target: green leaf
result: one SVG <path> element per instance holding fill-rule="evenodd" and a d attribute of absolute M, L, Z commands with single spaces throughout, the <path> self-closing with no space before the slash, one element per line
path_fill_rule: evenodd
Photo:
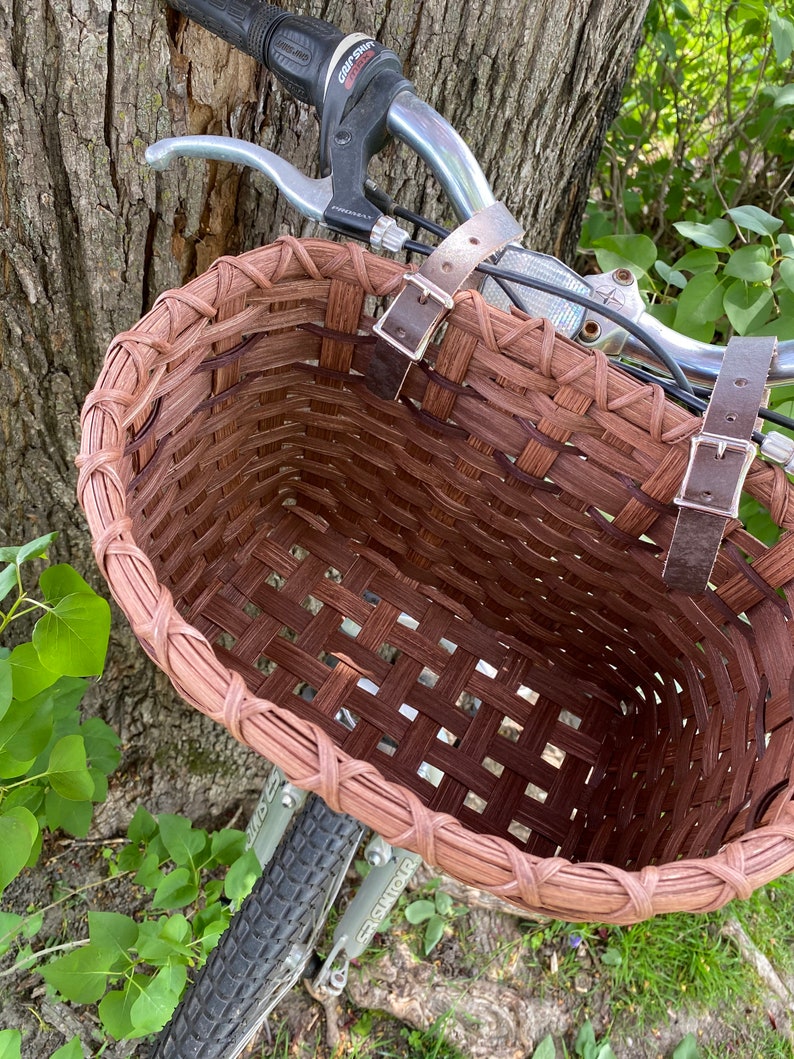
<path fill-rule="evenodd" d="M 178 867 L 164 877 L 157 887 L 152 899 L 152 908 L 172 909 L 183 907 L 195 901 L 198 895 L 198 886 L 195 873 L 185 867 Z"/>
<path fill-rule="evenodd" d="M 105 1031 L 118 1040 L 126 1039 L 136 1036 L 136 1028 L 131 1015 L 131 1010 L 135 1001 L 145 987 L 149 980 L 149 976 L 140 973 L 134 975 L 126 981 L 123 989 L 113 990 L 107 993 L 98 1005 L 98 1013 Z"/>
<path fill-rule="evenodd" d="M 245 850 L 246 837 L 244 832 L 234 829 L 223 829 L 213 833 L 211 840 L 211 854 L 215 864 L 230 865 L 240 857 Z"/>
<path fill-rule="evenodd" d="M 729 209 L 727 213 L 737 226 L 761 235 L 773 235 L 783 226 L 783 221 L 760 208 L 752 205 L 743 205 Z"/>
<path fill-rule="evenodd" d="M 718 218 L 707 224 L 686 221 L 674 223 L 674 227 L 682 237 L 695 243 L 699 246 L 715 249 L 727 249 L 735 236 L 734 226 L 728 221 L 722 218 Z"/>
<path fill-rule="evenodd" d="M 776 59 L 779 64 L 785 63 L 794 50 L 794 23 L 778 15 L 775 9 L 770 8 L 770 26 Z"/>
<path fill-rule="evenodd" d="M 204 887 L 205 903 L 207 906 L 219 900 L 223 894 L 223 879 L 210 879 L 205 882 Z"/>
<path fill-rule="evenodd" d="M 146 962 L 154 966 L 161 966 L 167 964 L 177 958 L 177 962 L 192 962 L 194 955 L 192 943 L 193 931 L 185 915 L 177 914 L 162 917 L 157 921 L 150 920 L 141 925 L 137 948 L 138 955 Z"/>
<path fill-rule="evenodd" d="M 115 731 L 100 718 L 92 716 L 81 725 L 80 731 L 85 743 L 87 757 L 93 767 L 98 769 L 107 776 L 114 771 L 121 759 L 121 754 L 119 748 L 121 740 Z"/>
<path fill-rule="evenodd" d="M 780 279 L 790 291 L 794 292 L 794 258 L 784 257 L 779 264 L 779 271 Z"/>
<path fill-rule="evenodd" d="M 79 801 L 90 799 L 94 792 L 94 782 L 88 770 L 84 742 L 81 735 L 67 735 L 57 741 L 50 755 L 48 770 L 48 779 L 54 790 L 65 799 Z"/>
<path fill-rule="evenodd" d="M 0 1059 L 21 1059 L 21 1032 L 15 1029 L 0 1030 Z"/>
<path fill-rule="evenodd" d="M 702 272 L 692 277 L 678 299 L 673 327 L 679 332 L 697 340 L 709 341 L 712 336 L 715 322 L 723 315 L 724 286 L 712 272 Z"/>
<path fill-rule="evenodd" d="M 26 807 L 35 817 L 41 807 L 44 795 L 44 790 L 39 781 L 29 781 L 9 791 L 3 801 L 3 807 L 6 811 L 12 807 L 21 806 Z"/>
<path fill-rule="evenodd" d="M 781 253 L 786 257 L 790 257 L 794 258 L 794 234 L 782 233 L 778 237 L 778 247 Z"/>
<path fill-rule="evenodd" d="M 699 1059 L 699 1053 L 695 1036 L 690 1032 L 680 1043 L 676 1048 L 672 1055 L 671 1059 Z"/>
<path fill-rule="evenodd" d="M 662 260 L 657 260 L 654 266 L 658 274 L 666 284 L 682 289 L 686 286 L 687 280 L 683 273 L 673 268 Z"/>
<path fill-rule="evenodd" d="M 24 920 L 24 916 L 14 913 L 0 911 L 0 956 L 4 955 L 12 945 L 14 939 L 21 931 Z"/>
<path fill-rule="evenodd" d="M 128 951 L 136 945 L 140 928 L 132 918 L 121 913 L 93 911 L 88 913 L 89 940 L 109 954 L 110 962 L 108 966 L 112 972 L 123 972 L 133 963 Z"/>
<path fill-rule="evenodd" d="M 13 683 L 13 689 L 14 697 L 23 701 L 29 699 L 50 687 L 57 681 L 60 673 L 49 669 L 44 666 L 32 642 L 24 642 L 13 649 L 9 659 Z"/>
<path fill-rule="evenodd" d="M 159 867 L 159 858 L 156 853 L 151 852 L 147 855 L 138 870 L 134 878 L 135 884 L 143 887 L 149 890 L 154 890 L 163 882 L 165 875 Z"/>
<path fill-rule="evenodd" d="M 110 610 L 106 601 L 95 594 L 81 592 L 65 596 L 37 622 L 33 632 L 33 642 L 43 663 L 46 667 L 67 675 L 76 676 L 98 675 L 102 671 L 108 643 L 110 623 Z"/>
<path fill-rule="evenodd" d="M 574 1045 L 575 1050 L 577 1055 L 585 1055 L 587 1049 L 594 1050 L 596 1042 L 594 1029 L 590 1020 L 586 1020 L 578 1032 Z"/>
<path fill-rule="evenodd" d="M 60 829 L 77 838 L 85 838 L 88 834 L 93 816 L 93 806 L 90 800 L 79 801 L 65 798 L 51 789 L 46 792 L 45 801 L 46 823 L 50 830 Z"/>
<path fill-rule="evenodd" d="M 10 562 L 18 566 L 25 561 L 45 556 L 49 547 L 58 536 L 57 532 L 52 532 L 20 546 L 4 547 L 0 548 L 0 562 Z"/>
<path fill-rule="evenodd" d="M 650 237 L 643 235 L 611 235 L 594 240 L 594 247 L 599 267 L 605 272 L 622 267 L 628 267 L 636 277 L 640 277 L 651 269 L 657 257 L 657 249 Z"/>
<path fill-rule="evenodd" d="M 426 921 L 436 914 L 436 907 L 434 902 L 429 900 L 421 899 L 412 902 L 407 905 L 405 909 L 405 917 L 409 923 L 416 925 Z"/>
<path fill-rule="evenodd" d="M 791 83 L 775 90 L 773 106 L 775 110 L 790 106 L 794 106 L 794 83 Z"/>
<path fill-rule="evenodd" d="M 700 272 L 707 271 L 715 272 L 719 264 L 720 259 L 714 250 L 706 248 L 699 248 L 686 253 L 675 262 L 675 268 L 680 271 L 687 271 L 695 274 Z"/>
<path fill-rule="evenodd" d="M 435 948 L 444 936 L 445 926 L 445 921 L 443 917 L 439 915 L 433 915 L 428 921 L 425 929 L 423 941 L 424 953 L 426 956 Z"/>
<path fill-rule="evenodd" d="M 261 873 L 261 866 L 252 850 L 247 850 L 230 868 L 226 875 L 224 882 L 224 891 L 226 896 L 235 906 L 239 906 L 251 890 Z"/>
<path fill-rule="evenodd" d="M 201 943 L 202 952 L 205 954 L 217 944 L 217 940 L 229 924 L 230 914 L 229 908 L 217 901 L 198 912 L 193 919 L 193 929 L 197 938 Z"/>
<path fill-rule="evenodd" d="M 24 807 L 18 806 L 0 814 L 0 849 L 2 853 L 0 860 L 0 893 L 23 870 L 29 858 L 35 842 L 39 835 L 39 825 L 32 813 Z"/>
<path fill-rule="evenodd" d="M 732 253 L 725 266 L 724 271 L 725 276 L 736 277 L 751 283 L 768 281 L 773 274 L 768 248 L 760 245 L 745 245 Z"/>
<path fill-rule="evenodd" d="M 128 826 L 127 832 L 127 836 L 130 841 L 136 843 L 147 843 L 158 832 L 158 827 L 156 819 L 142 806 L 139 805 Z"/>
<path fill-rule="evenodd" d="M 28 939 L 33 938 L 42 928 L 44 920 L 44 915 L 43 910 L 30 914 L 24 918 L 22 926 L 22 936 Z"/>
<path fill-rule="evenodd" d="M 768 287 L 750 286 L 741 280 L 737 280 L 725 290 L 723 302 L 728 319 L 738 334 L 744 335 L 765 322 L 774 305 L 774 297 Z"/>
<path fill-rule="evenodd" d="M 186 969 L 182 965 L 161 968 L 141 990 L 139 995 L 132 1005 L 130 1013 L 135 1030 L 134 1036 L 138 1037 L 157 1032 L 163 1028 L 175 1010 L 186 981 Z"/>
<path fill-rule="evenodd" d="M 78 594 L 97 595 L 91 587 L 73 567 L 68 564 L 59 564 L 43 570 L 39 582 L 45 601 L 53 606 L 69 595 Z"/>
<path fill-rule="evenodd" d="M 51 1054 L 50 1059 L 83 1059 L 83 1052 L 81 1042 L 79 1037 L 75 1036 L 68 1042 Z"/>
<path fill-rule="evenodd" d="M 11 703 L 13 696 L 13 684 L 12 669 L 9 657 L 0 658 L 0 719 L 5 715 Z"/>
<path fill-rule="evenodd" d="M 452 911 L 453 905 L 453 898 L 445 892 L 438 890 L 435 896 L 435 903 L 438 913 L 443 916 L 448 915 Z"/>
<path fill-rule="evenodd" d="M 193 827 L 190 820 L 182 816 L 171 814 L 160 814 L 158 818 L 160 833 L 169 855 L 176 864 L 180 866 L 196 867 L 197 862 L 203 853 L 208 843 L 208 837 L 207 832 Z"/>
<path fill-rule="evenodd" d="M 95 1003 L 105 993 L 116 955 L 91 942 L 58 958 L 40 969 L 42 976 L 63 998 L 79 1003 Z"/>
<path fill-rule="evenodd" d="M 553 1037 L 549 1034 L 539 1042 L 532 1055 L 531 1059 L 556 1059 L 556 1048 Z"/>
<path fill-rule="evenodd" d="M 601 960 L 606 966 L 617 967 L 621 965 L 623 961 L 622 955 L 617 949 L 611 948 L 607 948 L 601 956 Z"/>
<path fill-rule="evenodd" d="M 17 573 L 17 567 L 13 564 L 9 564 L 0 571 L 0 604 L 4 600 L 11 591 L 18 586 Z"/>
<path fill-rule="evenodd" d="M 119 872 L 133 871 L 137 872 L 143 863 L 144 857 L 143 851 L 135 845 L 131 843 L 122 848 L 116 859 L 116 866 Z"/>

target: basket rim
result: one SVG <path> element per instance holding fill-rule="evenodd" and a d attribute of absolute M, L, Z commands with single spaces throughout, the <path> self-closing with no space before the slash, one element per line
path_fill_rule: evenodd
<path fill-rule="evenodd" d="M 742 897 L 794 868 L 794 807 L 787 801 L 776 820 L 736 838 L 711 857 L 683 859 L 634 871 L 595 861 L 576 862 L 526 853 L 499 836 L 476 833 L 452 816 L 427 808 L 414 793 L 385 778 L 373 764 L 349 757 L 323 730 L 280 706 L 250 693 L 240 675 L 222 665 L 206 638 L 179 615 L 169 590 L 159 583 L 151 562 L 134 540 L 123 487 L 123 420 L 103 406 L 100 394 L 109 387 L 123 404 L 126 394 L 114 361 L 132 332 L 125 332 L 112 342 L 102 373 L 85 402 L 77 490 L 91 533 L 95 557 L 113 595 L 151 659 L 168 674 L 180 695 L 211 718 L 224 724 L 233 736 L 281 768 L 294 785 L 318 793 L 334 810 L 349 813 L 382 835 L 391 844 L 416 851 L 430 864 L 469 885 L 485 889 L 532 912 L 562 919 L 630 924 L 672 911 L 707 912 Z M 395 290 L 405 266 L 364 252 L 359 246 L 287 237 L 234 259 L 242 273 L 259 282 L 268 265 L 270 286 L 296 261 L 306 276 L 320 280 L 345 257 L 363 285 L 374 285 L 366 276 L 370 258 L 376 265 L 378 281 L 384 275 Z M 196 280 L 180 290 L 161 295 L 153 312 L 169 311 L 169 293 L 204 315 L 213 308 L 194 296 Z M 134 344 L 122 354 L 140 382 L 141 352 Z M 464 301 L 475 299 L 478 316 L 486 303 L 467 292 Z M 485 307 L 489 318 L 505 317 L 501 311 Z"/>

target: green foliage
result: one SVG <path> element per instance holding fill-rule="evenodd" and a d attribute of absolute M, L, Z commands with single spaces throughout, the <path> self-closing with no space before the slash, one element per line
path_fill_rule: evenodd
<path fill-rule="evenodd" d="M 404 1028 L 401 1033 L 409 1049 L 407 1059 L 464 1059 L 462 1053 L 453 1045 L 446 1040 L 445 1035 L 446 1024 L 451 1015 L 450 1011 L 441 1016 L 426 1030 Z"/>
<path fill-rule="evenodd" d="M 455 904 L 451 896 L 438 888 L 438 879 L 426 887 L 430 895 L 427 899 L 421 897 L 406 904 L 404 912 L 406 920 L 413 925 L 424 924 L 423 939 L 423 951 L 426 956 L 435 948 L 442 939 L 449 923 L 455 918 L 466 913 L 466 909 Z"/>
<path fill-rule="evenodd" d="M 594 1028 L 590 1020 L 586 1020 L 578 1032 L 573 1044 L 573 1051 L 569 1053 L 567 1049 L 563 1046 L 565 1056 L 575 1056 L 581 1059 L 616 1059 L 616 1056 L 608 1040 L 597 1041 Z M 693 1034 L 688 1034 L 680 1043 L 672 1054 L 671 1059 L 699 1059 L 699 1052 Z M 556 1059 L 557 1051 L 554 1039 L 550 1034 L 541 1040 L 533 1052 L 531 1059 Z"/>
<path fill-rule="evenodd" d="M 693 1034 L 690 1033 L 683 1039 L 673 1053 L 672 1059 L 699 1059 L 699 1053 L 696 1040 Z"/>
<path fill-rule="evenodd" d="M 188 969 L 201 966 L 229 921 L 232 905 L 243 900 L 260 871 L 254 853 L 245 850 L 245 833 L 229 829 L 209 833 L 179 815 L 162 814 L 156 818 L 139 806 L 126 833 L 130 841 L 115 854 L 106 852 L 110 874 L 131 873 L 137 885 L 151 895 L 149 911 L 137 919 L 123 914 L 107 912 L 88 912 L 88 939 L 38 969 L 44 979 L 59 996 L 74 1003 L 95 1004 L 105 1033 L 116 1039 L 135 1039 L 158 1031 L 168 1021 L 186 985 Z M 225 878 L 216 877 L 226 869 Z"/>
<path fill-rule="evenodd" d="M 615 1059 L 614 1052 L 607 1041 L 597 1044 L 594 1030 L 591 1023 L 588 1019 L 582 1026 L 578 1033 L 574 1043 L 574 1054 L 582 1059 Z"/>
<path fill-rule="evenodd" d="M 29 638 L 12 647 L 0 646 L 0 849 L 0 893 L 24 868 L 37 863 L 44 830 L 62 829 L 79 838 L 88 833 L 94 804 L 105 800 L 108 776 L 119 762 L 118 737 L 97 717 L 82 723 L 79 706 L 88 685 L 87 677 L 101 674 L 107 648 L 110 619 L 109 607 L 70 565 L 45 566 L 38 579 L 38 593 L 34 595 L 28 587 L 33 560 L 46 560 L 47 551 L 57 535 L 52 533 L 20 546 L 0 547 L 0 607 L 0 636 L 8 635 L 14 622 L 38 613 Z M 6 920 L 6 931 L 14 926 Z"/>
<path fill-rule="evenodd" d="M 591 240 L 611 231 L 644 233 L 671 252 L 679 240 L 673 228 L 674 221 L 707 222 L 742 204 L 761 207 L 778 216 L 782 209 L 791 228 L 787 188 L 794 156 L 794 143 L 790 134 L 794 93 L 790 73 L 794 39 L 794 25 L 790 5 L 751 0 L 653 0 L 645 25 L 645 38 L 626 89 L 620 114 L 611 128 L 597 176 L 589 222 Z"/>
<path fill-rule="evenodd" d="M 685 241 L 669 261 L 645 233 L 603 235 L 593 241 L 592 249 L 599 267 L 605 271 L 627 266 L 639 280 L 653 314 L 678 331 L 702 342 L 723 342 L 731 335 L 777 335 L 780 339 L 794 338 L 794 234 L 783 230 L 784 220 L 750 204 L 732 208 L 707 223 L 691 221 L 676 222 L 673 227 Z"/>
<path fill-rule="evenodd" d="M 781 339 L 794 338 L 794 206 L 790 194 L 794 144 L 790 131 L 794 108 L 794 85 L 790 84 L 791 57 L 794 52 L 794 20 L 780 6 L 768 8 L 761 0 L 655 0 L 646 22 L 646 38 L 602 157 L 581 241 L 605 272 L 625 265 L 637 276 L 655 315 L 677 330 L 697 340 L 723 342 L 733 333 L 744 335 L 775 334 Z"/>

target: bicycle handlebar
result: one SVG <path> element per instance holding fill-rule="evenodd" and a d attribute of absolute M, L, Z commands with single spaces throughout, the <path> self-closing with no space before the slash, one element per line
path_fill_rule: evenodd
<path fill-rule="evenodd" d="M 238 142 L 229 140 L 226 152 L 219 137 L 200 138 L 219 142 L 203 148 L 193 136 L 162 142 L 147 151 L 147 159 L 160 169 L 176 154 L 221 158 L 248 163 L 265 172 L 300 210 L 334 230 L 366 240 L 391 251 L 401 248 L 408 235 L 364 195 L 367 164 L 391 135 L 411 148 L 435 175 L 461 222 L 496 201 L 489 183 L 467 144 L 447 121 L 414 93 L 413 86 L 403 78 L 400 57 L 370 36 L 359 33 L 346 34 L 325 20 L 295 15 L 262 0 L 167 0 L 168 4 L 267 67 L 296 99 L 315 107 L 321 120 L 320 156 L 322 181 L 311 181 L 277 156 L 258 148 L 244 151 Z M 690 380 L 713 386 L 722 360 L 723 348 L 688 339 L 653 319 L 639 304 L 631 311 L 625 308 L 622 315 L 649 333 L 649 340 L 664 347 Z M 613 328 L 592 344 L 615 356 L 623 354 L 641 362 L 653 362 L 635 335 Z M 780 342 L 768 380 L 773 386 L 794 380 L 794 340 Z M 546 264 L 554 261 L 561 273 L 571 272 L 564 264 L 537 254 Z M 535 263 L 523 267 L 528 276 L 537 275 Z"/>

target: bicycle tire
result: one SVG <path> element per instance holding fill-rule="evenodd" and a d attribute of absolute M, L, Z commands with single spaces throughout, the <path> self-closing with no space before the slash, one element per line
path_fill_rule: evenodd
<path fill-rule="evenodd" d="M 150 1059 L 234 1059 L 251 1039 L 279 1000 L 297 981 L 313 953 L 313 947 L 362 837 L 364 827 L 351 817 L 335 813 L 317 796 L 312 794 L 253 889 L 236 914 L 155 1043 Z M 294 957 L 297 947 L 306 951 Z"/>

